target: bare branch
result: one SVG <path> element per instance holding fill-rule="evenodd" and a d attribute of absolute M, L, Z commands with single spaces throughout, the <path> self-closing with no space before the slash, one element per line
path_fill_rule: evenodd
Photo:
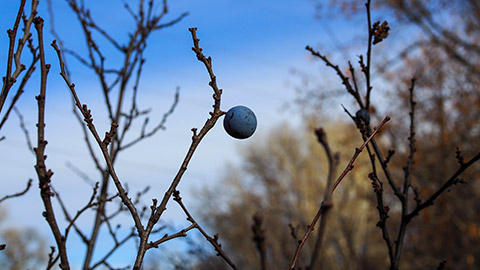
<path fill-rule="evenodd" d="M 35 155 L 34 151 L 33 150 L 33 145 L 30 138 L 29 132 L 25 125 L 23 117 L 19 110 L 15 107 L 14 106 L 14 110 L 18 117 L 20 122 L 20 127 L 24 134 L 26 139 L 27 146 L 29 151 Z"/>
<path fill-rule="evenodd" d="M 6 200 L 11 198 L 18 197 L 19 197 L 25 194 L 30 188 L 32 184 L 33 179 L 29 179 L 29 182 L 28 180 L 26 188 L 22 191 L 11 195 L 7 195 L 0 199 L 0 203 L 1 203 Z"/>
<path fill-rule="evenodd" d="M 187 216 L 187 220 L 191 222 L 200 232 L 206 239 L 209 243 L 210 242 L 217 252 L 217 255 L 221 257 L 229 264 L 232 269 L 238 269 L 235 265 L 223 250 L 221 247 L 221 245 L 218 241 L 219 237 L 216 233 L 213 238 L 208 235 L 203 229 L 194 219 L 184 205 L 180 196 L 180 192 L 179 191 L 175 191 L 173 197 L 174 195 L 174 201 L 176 201 L 180 206 L 184 212 Z"/>
<path fill-rule="evenodd" d="M 74 84 L 70 82 L 65 73 L 64 64 L 62 60 L 60 51 L 54 40 L 51 45 L 56 50 L 58 58 L 60 63 L 61 73 L 60 73 L 70 90 L 74 98 L 77 107 L 84 117 L 84 121 L 86 122 L 88 127 L 95 139 L 98 145 L 101 150 L 108 167 L 109 174 L 110 174 L 118 191 L 123 203 L 124 203 L 129 210 L 134 221 L 137 230 L 139 235 L 143 235 L 144 229 L 136 209 L 131 200 L 127 195 L 123 186 L 117 176 L 114 168 L 113 163 L 108 152 L 107 146 L 102 142 L 96 129 L 93 123 L 93 119 L 91 113 L 86 104 L 81 105 L 80 101 L 76 93 Z"/>
<path fill-rule="evenodd" d="M 192 49 L 196 54 L 198 60 L 204 64 L 210 76 L 210 86 L 214 92 L 213 97 L 214 101 L 213 110 L 202 128 L 198 134 L 196 128 L 191 129 L 193 133 L 192 142 L 179 170 L 178 171 L 169 188 L 165 194 L 159 206 L 154 209 L 146 227 L 145 232 L 147 237 L 143 238 L 141 240 L 134 268 L 139 268 L 142 263 L 147 243 L 148 237 L 154 226 L 158 221 L 163 213 L 166 209 L 166 205 L 179 183 L 183 175 L 187 169 L 189 163 L 197 147 L 209 130 L 212 129 L 215 124 L 220 117 L 226 113 L 220 110 L 220 105 L 222 90 L 218 88 L 216 81 L 216 77 L 213 72 L 211 61 L 212 61 L 211 57 L 207 57 L 202 53 L 202 49 L 199 46 L 199 40 L 196 35 L 196 28 L 189 28 L 190 33 L 191 32 L 194 45 Z"/>
<path fill-rule="evenodd" d="M 384 119 L 365 142 L 358 148 L 356 148 L 355 152 L 350 161 L 342 173 L 335 182 L 332 186 L 328 193 L 330 198 L 338 185 L 351 170 L 353 170 L 353 164 L 359 155 L 366 146 L 373 138 L 378 132 L 390 119 L 387 115 Z M 302 239 L 299 242 L 291 264 L 289 269 L 294 270 L 298 259 L 302 249 L 313 230 L 318 220 L 322 215 L 327 210 L 333 206 L 329 203 L 329 199 L 322 202 L 320 207 Z"/>
<path fill-rule="evenodd" d="M 40 90 L 40 94 L 36 97 L 38 105 L 37 141 L 37 146 L 34 150 L 36 154 L 36 163 L 35 167 L 39 180 L 40 193 L 45 209 L 44 215 L 50 227 L 56 241 L 61 262 L 59 266 L 62 270 L 70 269 L 66 249 L 65 237 L 61 235 L 55 216 L 51 201 L 51 197 L 53 194 L 50 187 L 50 183 L 53 173 L 51 170 L 47 170 L 45 162 L 46 157 L 45 153 L 45 149 L 47 142 L 45 139 L 45 108 L 46 88 L 47 76 L 50 66 L 45 63 L 45 56 L 43 40 L 43 26 L 44 22 L 42 18 L 36 17 L 34 20 L 35 27 L 37 31 L 38 36 L 40 63 L 41 75 Z"/>

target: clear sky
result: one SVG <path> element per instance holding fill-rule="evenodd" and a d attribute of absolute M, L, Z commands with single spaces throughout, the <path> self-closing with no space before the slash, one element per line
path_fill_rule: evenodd
<path fill-rule="evenodd" d="M 340 15 L 316 20 L 313 1 L 307 0 L 263 0 L 234 1 L 230 0 L 170 1 L 168 19 L 172 19 L 186 11 L 190 14 L 178 24 L 155 33 L 150 37 L 145 55 L 147 61 L 140 86 L 139 106 L 153 109 L 151 122 L 159 121 L 171 103 L 176 87 L 180 87 L 180 102 L 174 114 L 168 121 L 166 130 L 123 153 L 116 166 L 121 180 L 127 182 L 132 191 L 137 191 L 148 185 L 153 187 L 143 200 L 148 204 L 151 198 L 161 198 L 180 165 L 191 141 L 191 128 L 203 126 L 213 103 L 207 72 L 191 50 L 192 42 L 188 27 L 198 27 L 197 34 L 205 54 L 213 57 L 213 67 L 219 87 L 223 88 L 222 107 L 224 111 L 235 105 L 246 105 L 256 113 L 258 121 L 257 133 L 247 141 L 234 140 L 225 133 L 221 122 L 208 134 L 198 149 L 180 186 L 186 205 L 195 208 L 195 201 L 187 194 L 205 185 L 214 185 L 225 170 L 226 164 L 239 162 L 239 149 L 267 134 L 269 129 L 285 121 L 297 126 L 300 118 L 298 110 L 286 108 L 296 97 L 295 86 L 300 85 L 298 77 L 292 75 L 291 69 L 301 70 L 317 77 L 320 82 L 333 74 L 308 56 L 304 46 L 311 45 L 329 53 L 334 52 L 339 44 L 358 41 L 357 33 L 364 33 L 366 26 L 365 18 L 345 20 Z M 59 74 L 58 62 L 53 50 L 47 46 L 47 62 L 52 65 L 48 79 L 47 106 L 47 166 L 54 171 L 53 185 L 68 202 L 71 213 L 82 207 L 90 195 L 92 189 L 69 169 L 69 163 L 81 169 L 93 180 L 97 177 L 84 145 L 80 128 L 71 111 L 71 96 Z M 25 196 L 3 204 L 8 213 L 8 225 L 16 224 L 21 227 L 35 226 L 40 232 L 49 233 L 47 225 L 41 216 L 42 206 L 38 193 L 33 156 L 28 150 L 16 115 L 12 114 L 7 124 L 0 132 L 6 139 L 0 143 L 1 196 L 21 190 L 29 178 L 35 179 L 34 188 Z M 75 60 L 69 57 L 68 62 L 80 99 L 91 107 L 95 124 L 101 134 L 108 129 L 101 95 L 95 77 Z M 132 21 L 123 8 L 124 1 L 87 1 L 99 23 L 118 37 L 126 37 L 126 31 L 132 28 Z M 83 37 L 79 25 L 63 0 L 52 0 L 55 16 L 55 26 L 68 48 L 85 51 Z M 5 74 L 7 39 L 6 30 L 12 27 L 19 1 L 5 0 L 0 2 L 0 72 Z M 18 105 L 24 116 L 31 138 L 35 139 L 36 107 L 35 96 L 38 90 L 38 79 L 32 79 Z M 174 204 L 169 204 L 164 219 L 179 228 L 187 224 L 184 216 Z M 50 26 L 46 0 L 40 2 L 39 15 L 46 19 L 46 31 Z M 78 263 L 83 257 L 84 249 L 81 243 L 78 255 L 72 257 L 72 263 Z M 114 53 L 107 53 L 107 65 L 119 60 Z M 90 214 L 78 222 L 87 227 L 91 225 Z M 69 246 L 78 246 L 78 239 L 69 239 Z M 44 41 L 49 44 L 53 38 L 48 32 Z M 63 216 L 58 212 L 57 219 L 64 225 Z M 336 39 L 327 33 L 335 28 Z M 364 51 L 358 51 L 349 53 L 351 58 Z M 338 105 L 332 114 L 342 113 Z M 124 222 L 131 222 L 127 215 Z M 100 46 L 109 47 L 101 41 Z M 38 71 L 33 77 L 38 78 Z"/>

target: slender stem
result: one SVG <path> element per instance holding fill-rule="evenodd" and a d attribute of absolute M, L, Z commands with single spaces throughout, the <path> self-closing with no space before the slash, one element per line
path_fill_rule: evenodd
<path fill-rule="evenodd" d="M 371 58 L 372 43 L 373 35 L 373 31 L 371 22 L 370 5 L 371 0 L 368 0 L 366 4 L 365 4 L 367 12 L 368 26 L 368 45 L 367 52 L 366 57 L 367 55 L 367 61 L 366 66 L 364 72 L 365 72 L 366 80 L 366 103 L 365 108 L 368 112 L 370 105 L 370 96 L 372 88 L 370 80 Z"/>
<path fill-rule="evenodd" d="M 332 204 L 331 199 L 329 195 L 329 190 L 331 189 L 334 179 L 334 175 L 338 166 L 338 158 L 335 158 L 331 151 L 330 147 L 327 140 L 327 137 L 323 129 L 316 129 L 315 132 L 318 142 L 323 146 L 325 154 L 326 154 L 328 163 L 328 171 L 327 182 L 325 187 L 324 200 L 327 205 Z M 321 218 L 317 235 L 314 248 L 312 254 L 310 264 L 308 269 L 317 269 L 320 257 L 320 252 L 326 227 L 328 216 L 329 211 L 326 211 Z"/>
<path fill-rule="evenodd" d="M 302 239 L 299 242 L 290 267 L 290 270 L 294 270 L 300 255 L 302 249 L 313 230 L 317 222 L 324 212 L 331 208 L 333 204 L 328 203 L 330 198 L 338 185 L 344 178 L 353 168 L 353 164 L 359 155 L 366 146 L 385 124 L 391 119 L 387 115 L 384 119 L 364 143 L 360 147 L 356 149 L 354 154 L 342 173 L 338 178 L 331 188 L 328 194 L 329 194 L 328 198 L 322 202 L 320 207 Z"/>
<path fill-rule="evenodd" d="M 206 68 L 210 76 L 210 80 L 209 84 L 214 93 L 213 96 L 214 101 L 213 112 L 210 112 L 210 118 L 207 119 L 204 125 L 198 133 L 196 128 L 191 129 L 193 133 L 192 142 L 182 163 L 176 175 L 167 191 L 163 197 L 160 205 L 155 208 L 148 222 L 145 232 L 145 237 L 141 238 L 136 260 L 134 265 L 134 269 L 139 269 L 143 261 L 147 245 L 148 238 L 154 226 L 158 221 L 163 213 L 166 209 L 166 205 L 176 189 L 187 168 L 194 153 L 199 144 L 208 132 L 208 131 L 212 129 L 217 121 L 217 120 L 226 113 L 220 110 L 220 105 L 222 90 L 218 88 L 216 81 L 216 77 L 213 72 L 212 65 L 212 61 L 211 57 L 206 57 L 202 52 L 202 50 L 199 46 L 199 40 L 196 35 L 196 28 L 189 28 L 190 33 L 191 32 L 194 45 L 192 49 L 196 54 L 198 60 L 202 62 Z"/>
<path fill-rule="evenodd" d="M 395 255 L 391 269 L 395 270 L 399 268 L 401 255 L 402 254 L 403 244 L 407 226 L 406 218 L 408 213 L 408 205 L 409 201 L 408 199 L 411 180 L 412 174 L 412 169 L 414 161 L 414 155 L 416 151 L 415 146 L 415 123 L 414 119 L 415 113 L 415 105 L 414 96 L 413 92 L 415 83 L 414 77 L 411 81 L 411 86 L 409 90 L 410 98 L 410 134 L 408 139 L 409 141 L 409 154 L 406 165 L 404 168 L 404 174 L 405 174 L 403 190 L 402 194 L 404 199 L 400 201 L 402 206 L 401 215 L 401 221 L 399 229 L 397 238 L 395 242 Z"/>
<path fill-rule="evenodd" d="M 16 38 L 21 18 L 24 11 L 26 0 L 22 0 L 19 8 L 13 28 L 7 31 L 9 38 L 9 47 L 8 51 L 7 64 L 6 75 L 4 79 L 2 88 L 0 94 L 0 113 L 2 109 L 9 91 L 12 86 L 15 82 L 16 77 L 12 77 L 12 67 L 14 55 L 14 50 Z"/>
<path fill-rule="evenodd" d="M 50 187 L 50 183 L 53 173 L 51 170 L 47 170 L 45 162 L 46 157 L 45 153 L 45 149 L 47 142 L 45 139 L 45 108 L 46 90 L 47 76 L 50 66 L 45 63 L 45 56 L 43 40 L 43 26 L 44 22 L 42 18 L 36 17 L 34 20 L 36 30 L 38 34 L 39 50 L 41 74 L 40 90 L 40 94 L 36 97 L 38 105 L 37 141 L 37 146 L 35 149 L 37 163 L 36 163 L 35 167 L 39 180 L 39 184 L 41 196 L 45 209 L 44 215 L 50 227 L 55 239 L 60 257 L 61 262 L 59 266 L 62 270 L 70 269 L 66 249 L 65 237 L 61 233 L 57 223 L 52 205 L 51 198 L 53 194 Z"/>

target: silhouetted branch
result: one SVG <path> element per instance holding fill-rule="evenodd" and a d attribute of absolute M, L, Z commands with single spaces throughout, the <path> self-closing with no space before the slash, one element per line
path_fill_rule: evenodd
<path fill-rule="evenodd" d="M 168 241 L 172 239 L 181 237 L 185 237 L 187 236 L 187 232 L 195 228 L 196 228 L 196 224 L 191 224 L 191 225 L 184 229 L 176 233 L 172 234 L 164 234 L 160 239 L 153 242 L 152 241 L 148 243 L 147 248 L 147 249 L 154 248 L 158 248 L 161 243 Z"/>
<path fill-rule="evenodd" d="M 322 55 L 317 51 L 316 51 L 311 47 L 306 45 L 306 49 L 311 52 L 311 54 L 318 57 L 324 61 L 326 65 L 334 69 L 337 73 L 337 74 L 341 79 L 343 84 L 347 90 L 355 99 L 362 109 L 363 107 L 364 109 L 362 98 L 361 98 L 359 93 L 353 88 L 350 82 L 348 77 L 343 74 L 338 65 L 335 65 L 330 62 L 326 56 Z"/>
<path fill-rule="evenodd" d="M 33 145 L 30 138 L 29 132 L 25 125 L 23 116 L 20 112 L 15 106 L 14 109 L 14 110 L 18 117 L 20 122 L 20 127 L 23 132 L 25 136 L 26 141 L 28 150 L 32 153 L 35 154 L 33 150 Z"/>
<path fill-rule="evenodd" d="M 445 191 L 450 187 L 458 183 L 460 179 L 458 177 L 467 169 L 475 163 L 480 160 L 480 152 L 479 152 L 469 160 L 462 165 L 445 181 L 443 185 L 439 187 L 439 189 L 432 194 L 429 198 L 422 203 L 416 206 L 405 218 L 405 222 L 410 222 L 414 217 L 418 215 L 420 211 L 429 206 L 433 205 L 434 201 Z"/>
<path fill-rule="evenodd" d="M 81 105 L 80 101 L 76 93 L 74 84 L 70 82 L 66 75 L 63 62 L 60 51 L 54 40 L 51 45 L 57 53 L 58 58 L 60 63 L 61 73 L 60 73 L 70 90 L 74 98 L 76 106 L 83 116 L 88 128 L 94 137 L 98 145 L 101 150 L 108 167 L 109 172 L 116 186 L 123 203 L 124 203 L 129 210 L 134 221 L 137 230 L 139 235 L 143 235 L 144 229 L 142 225 L 136 209 L 130 199 L 127 195 L 123 186 L 117 176 L 106 145 L 100 138 L 98 133 L 93 123 L 93 119 L 91 113 L 86 104 Z"/>
<path fill-rule="evenodd" d="M 313 230 L 318 220 L 322 215 L 326 211 L 333 206 L 329 201 L 329 199 L 332 195 L 338 185 L 351 170 L 353 170 L 353 164 L 359 155 L 366 146 L 373 138 L 378 132 L 390 119 L 387 115 L 384 119 L 365 142 L 358 148 L 356 148 L 355 152 L 350 161 L 342 173 L 335 182 L 332 186 L 328 193 L 329 195 L 327 200 L 322 201 L 321 205 L 303 237 L 299 242 L 291 264 L 289 269 L 294 270 L 298 259 L 302 249 Z"/>
<path fill-rule="evenodd" d="M 165 125 L 168 118 L 174 111 L 178 103 L 179 99 L 179 90 L 178 87 L 174 97 L 174 100 L 169 110 L 165 113 L 164 114 L 161 120 L 151 131 L 147 132 L 146 131 L 146 127 L 149 119 L 148 117 L 146 118 L 141 130 L 140 136 L 133 140 L 134 141 L 129 142 L 124 145 L 119 146 L 119 151 L 127 148 L 131 146 L 148 137 L 149 137 L 153 136 L 156 132 L 160 130 L 165 129 Z M 126 126 L 122 135 L 125 134 Z"/>
<path fill-rule="evenodd" d="M 175 191 L 173 196 L 175 196 L 173 200 L 177 202 L 187 216 L 187 220 L 191 222 L 195 227 L 215 249 L 217 251 L 217 255 L 221 257 L 229 264 L 232 269 L 238 269 L 235 265 L 223 250 L 220 243 L 218 241 L 219 237 L 217 232 L 214 236 L 213 238 L 207 234 L 204 230 L 194 219 L 184 205 L 180 196 L 180 192 L 179 191 Z"/>
<path fill-rule="evenodd" d="M 145 232 L 147 236 L 149 235 L 153 228 L 160 218 L 163 213 L 166 209 L 166 205 L 179 183 L 183 175 L 187 169 L 189 163 L 197 147 L 209 130 L 212 129 L 215 124 L 220 117 L 226 113 L 220 110 L 220 105 L 222 90 L 218 88 L 216 81 L 216 77 L 213 72 L 212 65 L 212 61 L 211 57 L 206 57 L 202 52 L 202 50 L 199 46 L 199 40 L 196 35 L 196 28 L 189 28 L 190 33 L 191 32 L 194 45 L 192 49 L 196 54 L 198 60 L 204 64 L 210 76 L 210 80 L 209 84 L 214 93 L 213 96 L 214 101 L 213 112 L 210 112 L 210 118 L 207 119 L 204 125 L 198 133 L 196 128 L 192 128 L 193 135 L 192 138 L 192 142 L 179 170 L 178 171 L 169 188 L 162 199 L 160 205 L 156 206 L 156 199 L 154 202 L 154 206 L 152 206 L 152 214 L 148 222 Z M 148 237 L 146 237 L 141 240 L 135 266 L 136 267 L 141 265 L 146 248 Z"/>
<path fill-rule="evenodd" d="M 322 146 L 327 157 L 328 168 L 328 172 L 324 195 L 324 201 L 326 205 L 332 205 L 332 204 L 329 192 L 332 186 L 334 180 L 334 176 L 338 167 L 339 159 L 338 153 L 333 154 L 331 151 L 330 146 L 327 139 L 327 136 L 323 128 L 317 128 L 315 132 L 317 140 Z M 318 230 L 317 236 L 312 254 L 310 260 L 310 264 L 308 269 L 316 269 L 320 258 L 320 252 L 326 227 L 328 216 L 329 211 L 325 211 L 322 216 L 320 222 Z"/>
<path fill-rule="evenodd" d="M 416 103 L 414 100 L 414 96 L 415 78 L 411 78 L 411 85 L 409 89 L 409 93 L 410 97 L 409 101 L 410 107 L 410 134 L 408 138 L 409 144 L 409 153 L 406 166 L 404 168 L 404 177 L 403 196 L 404 200 L 401 201 L 402 205 L 401 223 L 399 229 L 397 238 L 395 242 L 395 256 L 394 260 L 392 264 L 395 269 L 399 268 L 400 259 L 403 247 L 403 243 L 407 225 L 407 223 L 405 219 L 408 213 L 408 206 L 409 190 L 411 186 L 412 168 L 414 163 L 414 155 L 416 151 L 415 142 L 415 107 Z"/>
<path fill-rule="evenodd" d="M 16 103 L 24 92 L 24 88 L 28 80 L 29 80 L 35 69 L 35 65 L 36 65 L 39 59 L 38 55 L 35 54 L 35 50 L 32 51 L 33 56 L 33 60 L 22 79 L 22 80 L 14 97 L 13 97 L 11 102 L 1 122 L 0 123 L 0 129 L 2 128 L 9 116 L 11 112 L 11 111 L 16 109 L 15 105 Z M 29 39 L 29 42 L 31 42 L 31 39 Z M 31 151 L 34 148 L 30 148 Z M 16 111 L 17 113 L 18 115 L 18 111 Z"/>
<path fill-rule="evenodd" d="M 24 11 L 26 0 L 22 0 L 12 29 L 8 29 L 7 33 L 9 37 L 9 46 L 7 60 L 7 64 L 6 75 L 3 79 L 3 83 L 2 88 L 0 94 L 0 113 L 2 109 L 10 89 L 16 80 L 16 76 L 26 67 L 20 64 L 20 59 L 19 55 L 15 54 L 15 59 L 16 69 L 13 75 L 12 72 L 12 66 L 14 58 L 14 50 L 16 38 L 21 18 Z M 22 52 L 21 48 L 17 48 L 17 52 Z M 25 28 L 25 35 L 30 29 Z M 19 47 L 21 45 L 19 42 Z"/>
<path fill-rule="evenodd" d="M 40 64 L 41 73 L 40 90 L 40 94 L 36 97 L 38 105 L 37 141 L 37 146 L 34 150 L 36 155 L 36 163 L 35 167 L 39 181 L 40 193 L 45 209 L 44 215 L 50 227 L 57 244 L 61 262 L 59 266 L 62 270 L 70 269 L 66 249 L 65 237 L 61 233 L 57 223 L 51 201 L 53 194 L 50 187 L 50 183 L 53 172 L 47 169 L 45 162 L 46 157 L 45 153 L 45 149 L 47 142 L 45 139 L 45 110 L 46 88 L 47 76 L 50 66 L 51 65 L 45 63 L 45 56 L 43 40 L 43 26 L 44 22 L 42 18 L 36 17 L 34 20 L 35 27 L 37 31 L 38 37 Z"/>
<path fill-rule="evenodd" d="M 29 180 L 26 187 L 23 191 L 10 195 L 7 195 L 0 199 L 0 203 L 1 203 L 5 200 L 16 197 L 19 197 L 25 194 L 30 188 L 32 184 L 33 179 L 29 179 Z"/>

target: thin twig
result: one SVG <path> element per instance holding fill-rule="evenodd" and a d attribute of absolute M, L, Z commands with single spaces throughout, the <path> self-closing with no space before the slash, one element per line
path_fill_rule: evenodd
<path fill-rule="evenodd" d="M 348 77 L 343 74 L 338 65 L 335 65 L 330 62 L 326 56 L 322 55 L 317 51 L 316 51 L 311 47 L 306 45 L 306 49 L 311 52 L 311 54 L 319 58 L 324 61 L 326 65 L 332 68 L 336 71 L 338 76 L 342 79 L 342 83 L 350 94 L 354 97 L 358 104 L 363 108 L 363 103 L 362 99 L 359 94 L 352 86 L 350 82 Z"/>
<path fill-rule="evenodd" d="M 407 163 L 404 168 L 404 172 L 405 178 L 404 177 L 403 196 L 404 200 L 401 201 L 402 205 L 401 223 L 400 224 L 397 238 L 395 242 L 395 257 L 392 265 L 393 269 L 399 269 L 400 259 L 403 247 L 404 238 L 407 226 L 406 217 L 408 213 L 408 203 L 409 191 L 411 184 L 412 171 L 414 160 L 414 156 L 416 151 L 415 144 L 415 107 L 416 103 L 414 100 L 414 96 L 415 78 L 411 78 L 411 85 L 409 89 L 410 102 L 410 134 L 408 139 L 409 141 L 409 155 L 407 159 Z"/>
<path fill-rule="evenodd" d="M 7 195 L 0 199 L 0 203 L 1 203 L 6 200 L 11 198 L 18 197 L 19 197 L 25 194 L 30 188 L 32 184 L 33 179 L 29 179 L 29 182 L 28 180 L 26 188 L 22 191 L 11 195 Z"/>
<path fill-rule="evenodd" d="M 218 88 L 216 81 L 216 77 L 213 72 L 212 65 L 212 61 L 211 57 L 206 57 L 202 52 L 202 50 L 199 46 L 199 40 L 196 35 L 196 28 L 189 28 L 190 33 L 191 32 L 194 45 L 192 49 L 196 54 L 198 60 L 204 64 L 210 76 L 210 80 L 209 84 L 214 93 L 213 96 L 214 101 L 213 112 L 210 112 L 210 118 L 207 119 L 204 125 L 198 133 L 196 128 L 191 129 L 193 133 L 192 142 L 184 159 L 181 166 L 167 191 L 162 199 L 160 205 L 156 206 L 152 213 L 145 230 L 146 235 L 148 236 L 152 230 L 154 226 L 158 221 L 163 213 L 166 209 L 166 205 L 181 180 L 196 149 L 209 130 L 211 130 L 217 121 L 217 120 L 226 113 L 220 110 L 220 106 L 222 90 Z M 141 240 L 134 268 L 138 269 L 142 263 L 147 243 L 148 237 L 141 239 Z"/>
<path fill-rule="evenodd" d="M 0 94 L 0 112 L 2 109 L 5 101 L 7 97 L 9 91 L 13 84 L 15 83 L 16 79 L 15 75 L 12 75 L 12 66 L 14 58 L 14 50 L 16 38 L 21 18 L 24 11 L 26 0 L 22 0 L 20 3 L 20 6 L 12 29 L 8 29 L 7 31 L 9 38 L 9 47 L 8 51 L 7 64 L 6 75 L 4 79 L 2 88 Z M 17 65 L 17 71 L 18 69 L 22 70 L 21 65 L 15 61 Z M 29 31 L 29 29 L 26 29 L 25 32 Z M 23 69 L 25 68 L 23 65 Z"/>
<path fill-rule="evenodd" d="M 439 189 L 432 194 L 429 198 L 422 203 L 417 205 L 405 218 L 405 222 L 410 222 L 414 217 L 418 215 L 420 211 L 429 206 L 433 205 L 434 202 L 443 192 L 456 183 L 458 183 L 459 179 L 458 177 L 467 169 L 475 163 L 480 160 L 480 152 L 479 152 L 469 160 L 462 165 L 445 181 L 443 185 L 439 187 Z"/>
<path fill-rule="evenodd" d="M 221 257 L 229 264 L 232 269 L 238 269 L 228 256 L 223 250 L 220 243 L 218 241 L 219 237 L 216 233 L 213 238 L 207 234 L 204 230 L 195 220 L 191 215 L 184 205 L 180 196 L 180 192 L 179 191 L 175 191 L 173 197 L 174 195 L 174 201 L 176 201 L 180 206 L 184 212 L 187 216 L 187 220 L 191 222 L 195 227 L 206 239 L 213 246 L 217 252 L 217 255 Z"/>
<path fill-rule="evenodd" d="M 26 141 L 28 150 L 35 155 L 34 151 L 33 150 L 33 145 L 30 138 L 29 132 L 25 125 L 23 116 L 20 112 L 15 106 L 14 108 L 13 108 L 19 119 L 20 123 L 20 127 L 23 132 L 25 136 Z"/>
<path fill-rule="evenodd" d="M 368 111 L 370 107 L 370 96 L 372 88 L 370 80 L 371 79 L 370 75 L 371 63 L 371 55 L 372 47 L 373 31 L 371 22 L 370 5 L 371 0 L 368 0 L 365 4 L 367 13 L 368 27 L 368 39 L 367 54 L 366 52 L 367 58 L 367 62 L 365 68 L 361 69 L 363 70 L 365 74 L 366 84 L 366 88 L 365 109 Z"/>
<path fill-rule="evenodd" d="M 195 228 L 196 228 L 196 224 L 194 224 L 192 223 L 191 225 L 184 229 L 176 233 L 172 234 L 165 234 L 158 240 L 151 242 L 148 243 L 147 248 L 147 249 L 154 248 L 158 248 L 160 244 L 161 244 L 172 239 L 181 237 L 185 237 L 187 236 L 187 232 Z"/>
<path fill-rule="evenodd" d="M 332 186 L 338 165 L 339 159 L 337 154 L 333 154 L 328 143 L 327 136 L 323 128 L 319 128 L 315 130 L 315 133 L 318 141 L 322 146 L 327 157 L 328 167 L 328 173 L 324 196 L 324 200 L 327 205 L 332 204 L 329 192 Z M 316 269 L 320 258 L 320 252 L 322 244 L 327 222 L 328 215 L 329 211 L 326 211 L 322 216 L 320 222 L 316 240 L 313 251 L 311 256 L 310 261 L 309 269 Z"/>
<path fill-rule="evenodd" d="M 298 259 L 302 249 L 313 230 L 318 220 L 322 215 L 325 211 L 332 207 L 332 203 L 329 203 L 329 198 L 321 203 L 320 207 L 308 228 L 303 237 L 299 242 L 295 253 L 290 266 L 290 270 L 294 270 Z M 329 197 L 332 195 L 336 188 L 339 184 L 344 178 L 353 168 L 353 164 L 359 155 L 366 146 L 385 124 L 390 120 L 390 116 L 386 116 L 385 118 L 379 125 L 365 142 L 358 148 L 356 148 L 355 152 L 350 161 L 342 173 L 338 178 L 329 191 Z"/>
<path fill-rule="evenodd" d="M 43 28 L 44 22 L 42 18 L 36 17 L 34 20 L 35 27 L 37 31 L 38 38 L 41 74 L 40 89 L 40 94 L 36 97 L 38 105 L 37 141 L 37 146 L 34 150 L 36 154 L 36 163 L 35 167 L 39 180 L 40 193 L 45 209 L 44 215 L 50 227 L 55 239 L 60 257 L 61 262 L 59 266 L 62 270 L 70 269 L 66 249 L 65 237 L 61 233 L 57 223 L 51 201 L 51 197 L 53 194 L 50 187 L 50 183 L 53 173 L 51 170 L 47 170 L 45 162 L 46 157 L 45 153 L 45 149 L 47 142 L 45 139 L 45 110 L 46 88 L 47 76 L 50 66 L 45 63 L 45 56 L 43 40 Z"/>
<path fill-rule="evenodd" d="M 88 127 L 95 139 L 98 145 L 101 150 L 108 167 L 109 174 L 110 174 L 119 193 L 119 195 L 125 205 L 129 210 L 134 221 L 137 231 L 139 235 L 143 235 L 144 229 L 136 209 L 131 200 L 127 195 L 124 188 L 119 179 L 113 166 L 107 147 L 100 138 L 100 137 L 93 123 L 93 119 L 91 113 L 86 104 L 81 105 L 80 101 L 76 93 L 74 84 L 70 82 L 66 75 L 60 51 L 54 40 L 51 45 L 56 50 L 58 58 L 60 63 L 61 73 L 60 73 L 70 90 L 74 98 L 77 107 L 84 117 L 84 121 L 86 122 Z"/>

